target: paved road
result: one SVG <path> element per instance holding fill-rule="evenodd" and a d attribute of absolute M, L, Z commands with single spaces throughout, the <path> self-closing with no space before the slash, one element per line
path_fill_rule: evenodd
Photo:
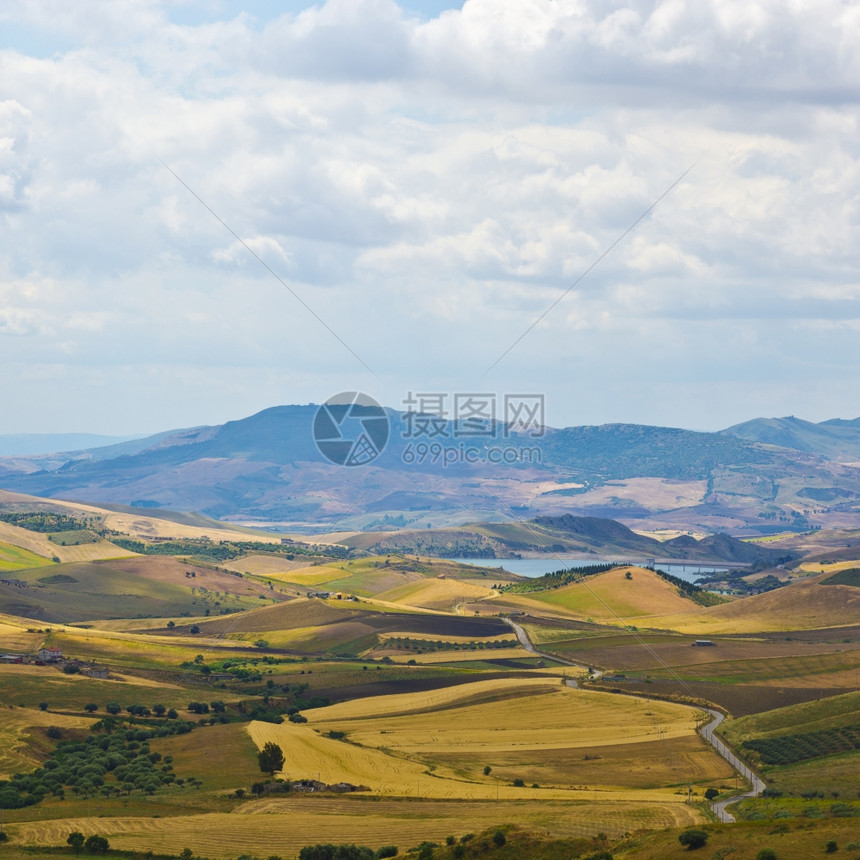
<path fill-rule="evenodd" d="M 712 809 L 719 819 L 724 822 L 735 822 L 734 816 L 726 810 L 726 806 L 747 797 L 757 797 L 766 787 L 765 783 L 726 746 L 715 734 L 715 730 L 725 718 L 723 714 L 713 709 L 704 708 L 712 717 L 712 721 L 702 728 L 701 732 L 706 741 L 712 744 L 718 753 L 725 759 L 742 775 L 753 785 L 751 790 L 711 804 Z"/>
<path fill-rule="evenodd" d="M 516 635 L 518 640 L 524 649 L 542 658 L 560 663 L 580 669 L 587 673 L 589 667 L 584 664 L 561 657 L 557 655 L 539 651 L 534 646 L 530 640 L 525 630 L 518 624 L 509 618 L 503 617 L 501 620 L 512 628 Z M 567 685 L 575 688 L 579 686 L 575 679 L 567 679 Z M 599 676 L 600 673 L 595 673 L 595 677 Z"/>
<path fill-rule="evenodd" d="M 711 804 L 711 808 L 722 822 L 735 822 L 734 816 L 726 810 L 726 806 L 747 797 L 757 797 L 766 787 L 765 783 L 727 747 L 725 743 L 715 735 L 715 729 L 725 720 L 725 715 L 718 711 L 710 708 L 703 708 L 712 716 L 712 720 L 701 729 L 701 734 L 730 765 L 749 781 L 752 786 L 751 790 Z M 583 664 L 540 651 L 535 648 L 523 627 L 507 617 L 501 619 L 512 628 L 524 649 L 538 656 L 588 671 L 588 667 Z M 567 679 L 567 684 L 575 689 L 578 685 L 575 679 Z M 595 672 L 593 676 L 598 677 L 601 673 Z"/>

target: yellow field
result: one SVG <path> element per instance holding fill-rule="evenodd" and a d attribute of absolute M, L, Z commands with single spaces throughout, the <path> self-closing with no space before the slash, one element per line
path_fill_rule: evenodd
<path fill-rule="evenodd" d="M 4 653 L 14 653 L 21 654 L 34 652 L 44 639 L 44 634 L 32 632 L 28 633 L 28 629 L 33 630 L 37 628 L 27 624 L 26 620 L 13 616 L 0 615 L 0 650 Z"/>
<path fill-rule="evenodd" d="M 559 837 L 590 837 L 602 832 L 612 837 L 643 828 L 656 829 L 697 824 L 703 819 L 697 809 L 680 803 L 653 803 L 595 802 L 593 795 L 588 802 L 528 801 L 457 802 L 366 799 L 356 795 L 341 798 L 283 795 L 283 799 L 251 801 L 239 810 L 247 814 L 212 814 L 163 818 L 118 818 L 64 819 L 4 826 L 16 841 L 31 845 L 65 845 L 69 831 L 106 835 L 112 847 L 143 853 L 149 850 L 173 855 L 187 846 L 197 854 L 214 858 L 227 858 L 249 853 L 262 857 L 275 853 L 286 858 L 295 858 L 302 846 L 321 842 L 366 844 L 375 848 L 387 844 L 396 844 L 402 852 L 426 839 L 442 843 L 448 834 L 460 835 L 512 822 Z"/>
<path fill-rule="evenodd" d="M 490 588 L 453 579 L 426 578 L 419 581 L 405 584 L 376 595 L 377 600 L 436 610 L 455 611 L 459 604 L 489 597 L 494 593 Z"/>
<path fill-rule="evenodd" d="M 626 567 L 612 570 L 557 589 L 533 594 L 504 594 L 495 602 L 524 609 L 532 613 L 580 619 L 591 619 L 599 623 L 615 624 L 632 622 L 640 626 L 658 626 L 654 620 L 670 613 L 686 613 L 695 608 L 695 604 L 679 595 L 675 587 L 650 571 L 636 567 Z M 628 571 L 633 579 L 625 578 Z"/>
<path fill-rule="evenodd" d="M 215 531 L 203 527 L 179 524 L 168 520 L 151 517 L 136 513 L 126 513 L 110 511 L 94 505 L 55 499 L 44 499 L 23 494 L 0 490 L 0 502 L 28 503 L 42 503 L 49 502 L 53 508 L 60 508 L 68 515 L 82 517 L 98 516 L 108 528 L 142 538 L 162 537 L 191 538 L 209 537 L 214 539 L 246 541 L 250 539 L 260 542 L 280 544 L 280 537 L 262 531 L 254 533 L 252 539 L 247 531 L 220 529 Z M 64 558 L 62 553 L 57 553 L 63 561 L 85 561 L 93 558 Z M 32 531 L 26 534 L 41 536 Z M 123 551 L 122 555 L 134 555 Z M 69 550 L 76 547 L 59 548 Z M 114 557 L 118 553 L 114 547 Z M 4 539 L 0 532 L 0 539 Z"/>
<path fill-rule="evenodd" d="M 86 728 L 92 723 L 91 719 L 9 706 L 0 706 L 0 779 L 6 779 L 15 773 L 26 772 L 33 769 L 39 765 L 39 760 L 28 747 L 27 736 L 49 726 L 56 726 L 60 728 Z"/>
<path fill-rule="evenodd" d="M 131 556 L 135 554 L 122 549 L 106 541 L 100 540 L 95 543 L 76 546 L 62 546 L 49 541 L 47 535 L 30 531 L 4 522 L 0 522 L 0 541 L 20 547 L 46 559 L 44 564 L 51 565 L 50 559 L 55 556 L 63 562 L 81 562 Z"/>
<path fill-rule="evenodd" d="M 648 624 L 652 626 L 697 635 L 724 633 L 741 633 L 820 629 L 855 624 L 860 616 L 860 589 L 851 586 L 835 585 L 822 586 L 817 584 L 830 573 L 808 578 L 779 589 L 717 606 L 704 608 L 700 607 L 682 614 L 669 614 L 653 617 Z"/>
<path fill-rule="evenodd" d="M 448 799 L 490 799 L 583 798 L 598 786 L 608 800 L 678 800 L 671 788 L 680 778 L 701 779 L 729 777 L 730 769 L 694 734 L 696 708 L 572 689 L 561 685 L 559 678 L 538 677 L 526 679 L 493 679 L 428 692 L 372 697 L 305 712 L 307 725 L 251 723 L 248 730 L 258 747 L 271 740 L 285 751 L 285 778 L 318 778 L 327 783 L 344 781 L 369 787 L 375 795 Z M 635 757 L 647 759 L 649 769 L 663 756 L 666 770 L 637 783 L 643 788 L 625 788 L 625 777 L 636 768 Z M 604 765 L 591 771 L 587 786 L 578 765 L 588 754 Z M 544 779 L 542 789 L 512 786 L 519 773 L 528 774 L 528 784 Z M 347 732 L 348 742 L 327 737 L 330 730 Z M 484 764 L 501 767 L 498 774 L 483 775 Z M 623 759 L 613 756 L 613 746 L 626 748 Z M 667 753 L 671 744 L 677 759 L 671 768 Z M 569 762 L 569 768 L 559 767 L 560 760 Z"/>
<path fill-rule="evenodd" d="M 289 579 L 288 573 L 298 570 L 307 569 L 307 561 L 290 560 L 282 556 L 262 555 L 250 555 L 231 561 L 220 562 L 219 566 L 241 573 L 249 573 L 253 575 L 282 579 Z M 244 539 L 249 540 L 247 534 Z"/>

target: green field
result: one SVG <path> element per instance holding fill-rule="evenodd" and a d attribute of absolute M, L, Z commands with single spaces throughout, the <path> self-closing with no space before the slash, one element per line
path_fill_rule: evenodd
<path fill-rule="evenodd" d="M 49 563 L 49 559 L 17 546 L 8 543 L 0 542 L 0 573 L 41 567 Z"/>

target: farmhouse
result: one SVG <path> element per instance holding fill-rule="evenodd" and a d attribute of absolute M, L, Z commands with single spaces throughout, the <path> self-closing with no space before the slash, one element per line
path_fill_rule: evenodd
<path fill-rule="evenodd" d="M 100 679 L 104 680 L 108 679 L 109 669 L 104 666 L 88 666 L 82 670 L 81 674 L 82 674 L 94 679 Z"/>
<path fill-rule="evenodd" d="M 59 648 L 49 647 L 45 647 L 38 650 L 37 655 L 38 659 L 47 663 L 50 662 L 56 662 L 63 659 L 62 650 Z"/>
<path fill-rule="evenodd" d="M 11 654 L 2 654 L 0 657 L 0 662 L 4 663 L 15 664 L 19 664 L 23 663 L 23 658 L 21 655 Z"/>

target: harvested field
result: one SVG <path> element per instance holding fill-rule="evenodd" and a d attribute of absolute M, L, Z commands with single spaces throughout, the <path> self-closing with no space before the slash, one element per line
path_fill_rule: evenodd
<path fill-rule="evenodd" d="M 259 747 L 268 739 L 280 744 L 286 755 L 285 776 L 299 778 L 318 773 L 325 782 L 345 781 L 365 785 L 381 795 L 416 796 L 420 781 L 422 796 L 479 798 L 532 796 L 535 791 L 553 796 L 574 796 L 585 784 L 574 762 L 581 763 L 587 754 L 601 755 L 602 765 L 594 764 L 589 772 L 601 780 L 596 784 L 630 799 L 627 777 L 632 762 L 616 749 L 620 746 L 643 754 L 642 774 L 636 787 L 655 788 L 677 783 L 680 773 L 716 778 L 731 771 L 694 733 L 696 710 L 691 707 L 580 691 L 561 685 L 558 679 L 539 677 L 480 681 L 434 691 L 362 699 L 304 712 L 309 722 L 305 726 L 253 723 L 250 730 Z M 666 760 L 667 742 L 679 738 L 675 767 L 647 773 L 661 756 Z M 505 763 L 499 775 L 483 775 L 484 764 L 494 765 L 496 755 Z M 546 786 L 541 789 L 514 788 L 512 781 L 527 776 L 528 780 Z M 345 732 L 349 742 L 328 738 L 329 731 Z M 517 762 L 523 773 L 512 772 Z"/>
<path fill-rule="evenodd" d="M 424 579 L 377 594 L 377 598 L 386 601 L 436 610 L 453 612 L 459 604 L 492 596 L 493 592 L 489 587 L 467 583 L 454 579 Z"/>
<path fill-rule="evenodd" d="M 696 608 L 685 614 L 666 614 L 651 619 L 650 626 L 674 630 L 697 636 L 706 636 L 724 633 L 746 633 L 821 629 L 855 624 L 860 614 L 860 589 L 843 585 L 820 586 L 819 582 L 830 574 L 823 574 L 803 580 L 775 590 L 737 600 L 727 604 L 705 608 Z"/>
<path fill-rule="evenodd" d="M 574 617 L 610 624 L 630 621 L 649 626 L 651 617 L 676 612 L 688 612 L 696 606 L 687 598 L 680 596 L 677 588 L 650 571 L 636 567 L 626 567 L 587 577 L 582 581 L 555 589 L 521 595 L 506 593 L 503 597 L 506 602 L 520 603 L 524 597 L 530 605 L 534 602 L 545 604 L 565 611 Z"/>
<path fill-rule="evenodd" d="M 511 822 L 557 836 L 593 836 L 600 832 L 613 836 L 639 829 L 692 825 L 702 821 L 698 810 L 680 803 L 599 802 L 559 802 L 550 800 L 527 802 L 458 802 L 369 799 L 355 796 L 347 798 L 285 796 L 281 799 L 248 802 L 242 809 L 246 814 L 217 814 L 163 818 L 66 819 L 9 826 L 14 839 L 30 845 L 63 845 L 70 830 L 104 834 L 113 846 L 124 850 L 175 854 L 179 846 L 189 846 L 195 853 L 214 858 L 229 858 L 248 853 L 264 856 L 275 852 L 286 858 L 295 858 L 301 846 L 320 842 L 353 842 L 375 847 L 395 843 L 403 850 L 424 840 L 443 841 L 447 837 Z"/>
<path fill-rule="evenodd" d="M 16 708 L 9 706 L 0 706 L 0 779 L 8 779 L 12 774 L 29 771 L 40 765 L 40 758 L 34 747 L 32 736 L 43 731 L 50 726 L 55 726 L 61 729 L 87 729 L 92 722 L 91 718 L 79 717 L 48 713 L 35 709 Z M 46 744 L 44 736 L 38 746 L 43 748 Z"/>

